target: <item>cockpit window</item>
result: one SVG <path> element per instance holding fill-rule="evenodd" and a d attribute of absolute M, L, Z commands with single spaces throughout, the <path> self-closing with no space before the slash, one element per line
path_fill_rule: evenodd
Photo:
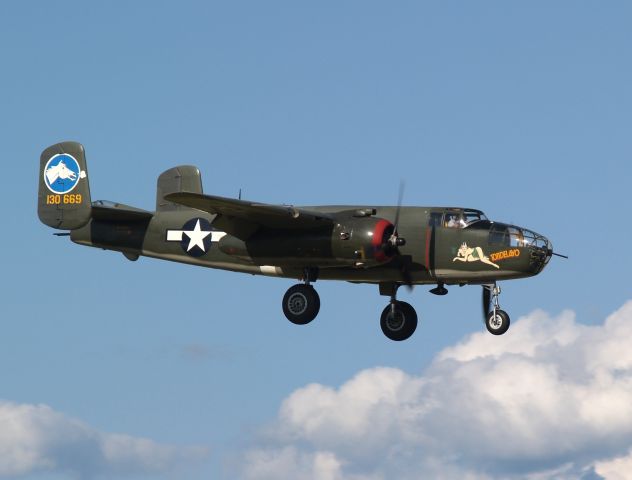
<path fill-rule="evenodd" d="M 465 225 L 462 215 L 459 213 L 446 213 L 444 217 L 444 226 L 448 228 L 463 228 Z"/>
<path fill-rule="evenodd" d="M 464 220 L 466 225 L 469 225 L 477 221 L 483 220 L 487 220 L 487 219 L 483 213 L 478 211 L 465 211 L 463 215 Z"/>
<path fill-rule="evenodd" d="M 457 210 L 455 211 L 451 211 L 444 214 L 443 226 L 449 228 L 464 228 L 476 222 L 483 220 L 487 220 L 486 216 L 482 212 L 475 210 Z"/>

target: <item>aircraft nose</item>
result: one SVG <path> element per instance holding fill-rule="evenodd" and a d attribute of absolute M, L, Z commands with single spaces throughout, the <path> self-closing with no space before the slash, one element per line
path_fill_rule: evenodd
<path fill-rule="evenodd" d="M 528 245 L 530 253 L 530 262 L 535 274 L 541 272 L 550 260 L 553 254 L 553 246 L 549 239 L 544 236 L 528 230 L 525 230 L 525 239 Z"/>

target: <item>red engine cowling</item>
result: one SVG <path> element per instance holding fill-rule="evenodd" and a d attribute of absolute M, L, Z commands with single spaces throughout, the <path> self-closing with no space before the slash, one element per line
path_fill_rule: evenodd
<path fill-rule="evenodd" d="M 334 257 L 346 260 L 359 267 L 371 267 L 387 262 L 394 256 L 395 250 L 390 246 L 389 241 L 394 232 L 395 228 L 391 222 L 383 218 L 367 217 L 345 219 L 337 225 L 332 234 L 332 252 Z"/>

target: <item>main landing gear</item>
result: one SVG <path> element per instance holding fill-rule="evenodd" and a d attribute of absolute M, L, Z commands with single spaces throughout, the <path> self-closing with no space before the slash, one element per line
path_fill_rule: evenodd
<path fill-rule="evenodd" d="M 304 284 L 296 284 L 288 289 L 283 298 L 282 305 L 283 311 L 287 319 L 291 322 L 298 325 L 304 325 L 312 321 L 318 314 L 320 307 L 320 299 L 318 293 L 310 283 L 316 280 L 318 273 L 316 269 L 305 268 Z"/>
<path fill-rule="evenodd" d="M 510 324 L 510 318 L 508 314 L 499 307 L 499 296 L 501 292 L 500 287 L 495 284 L 491 285 L 483 285 L 483 305 L 485 316 L 485 324 L 488 331 L 494 335 L 502 335 L 508 331 Z"/>
<path fill-rule="evenodd" d="M 417 328 L 418 318 L 416 311 L 409 303 L 398 301 L 396 296 L 400 283 L 379 283 L 380 295 L 390 296 L 390 302 L 383 310 L 380 319 L 380 324 L 382 331 L 386 337 L 394 341 L 402 341 L 411 337 Z M 298 325 L 304 325 L 309 323 L 319 314 L 320 304 L 319 295 L 311 284 L 317 280 L 318 272 L 317 268 L 306 268 L 304 272 L 303 283 L 299 283 L 289 288 L 283 297 L 282 306 L 284 314 L 289 321 Z M 494 335 L 501 335 L 508 331 L 510 324 L 510 319 L 508 314 L 500 308 L 499 302 L 500 288 L 495 284 L 483 285 L 483 311 L 487 330 Z M 442 282 L 430 292 L 436 295 L 445 295 L 447 290 Z"/>
<path fill-rule="evenodd" d="M 283 311 L 288 320 L 294 324 L 303 325 L 312 321 L 318 314 L 320 307 L 320 300 L 317 292 L 312 285 L 304 284 L 296 284 L 287 290 L 283 298 Z"/>
<path fill-rule="evenodd" d="M 418 321 L 417 313 L 411 305 L 405 302 L 396 300 L 396 292 L 399 285 L 395 284 L 392 290 L 390 303 L 384 309 L 381 315 L 380 322 L 381 329 L 385 336 L 394 341 L 400 341 L 408 339 L 415 331 L 417 327 Z"/>

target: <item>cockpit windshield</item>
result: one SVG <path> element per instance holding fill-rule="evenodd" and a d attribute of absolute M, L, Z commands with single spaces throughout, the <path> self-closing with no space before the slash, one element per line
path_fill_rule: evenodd
<path fill-rule="evenodd" d="M 483 212 L 476 210 L 471 210 L 453 209 L 445 212 L 443 219 L 443 226 L 449 228 L 465 228 L 474 223 L 483 220 L 487 220 L 487 219 Z"/>

